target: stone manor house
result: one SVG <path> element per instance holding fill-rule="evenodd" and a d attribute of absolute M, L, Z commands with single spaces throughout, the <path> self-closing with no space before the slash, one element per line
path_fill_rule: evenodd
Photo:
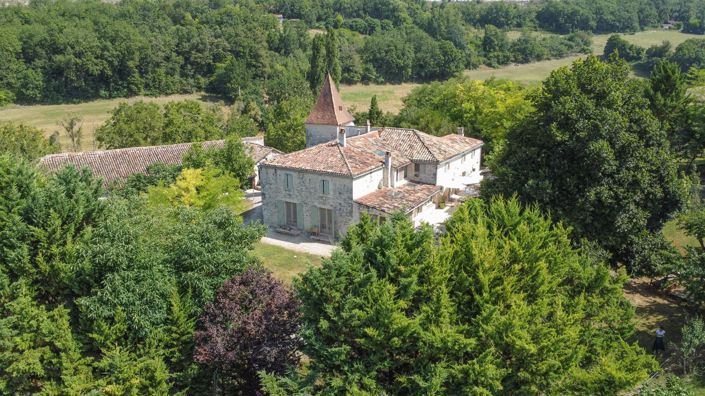
<path fill-rule="evenodd" d="M 327 76 L 317 101 L 306 121 L 306 148 L 261 162 L 259 166 L 259 177 L 262 190 L 263 222 L 276 231 L 294 235 L 305 233 L 322 240 L 333 240 L 344 234 L 349 226 L 360 220 L 361 213 L 367 213 L 374 219 L 379 219 L 397 212 L 405 213 L 418 224 L 424 221 L 431 224 L 443 222 L 448 214 L 442 210 L 441 200 L 450 194 L 465 190 L 467 186 L 477 185 L 482 178 L 480 173 L 482 141 L 464 136 L 462 128 L 458 128 L 458 133 L 441 137 L 434 136 L 412 129 L 383 127 L 355 126 L 353 117 L 347 110 L 331 78 Z"/>

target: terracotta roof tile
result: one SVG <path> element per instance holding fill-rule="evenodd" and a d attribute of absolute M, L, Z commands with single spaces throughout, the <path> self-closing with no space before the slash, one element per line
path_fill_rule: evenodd
<path fill-rule="evenodd" d="M 322 90 L 317 99 L 316 104 L 306 120 L 306 124 L 329 125 L 341 126 L 351 122 L 355 119 L 347 110 L 329 73 L 323 83 Z"/>
<path fill-rule="evenodd" d="M 51 172 L 56 171 L 66 166 L 85 167 L 89 168 L 95 176 L 102 178 L 105 183 L 117 180 L 122 180 L 135 173 L 144 173 L 149 166 L 156 163 L 175 165 L 181 164 L 183 155 L 190 149 L 193 143 L 184 143 L 171 145 L 136 147 L 110 150 L 74 153 L 65 153 L 48 155 L 39 159 L 39 166 Z M 244 142 L 253 160 L 257 163 L 273 152 L 280 153 L 278 150 L 248 142 Z M 202 142 L 203 148 L 223 148 L 224 140 Z"/>
<path fill-rule="evenodd" d="M 439 137 L 427 134 L 414 129 L 384 127 L 376 131 L 347 139 L 351 145 L 360 146 L 375 146 L 387 151 L 391 151 L 394 159 L 396 153 L 397 159 L 401 155 L 411 161 L 417 162 L 421 161 L 434 162 L 440 162 L 467 151 L 481 146 L 483 142 L 477 139 L 456 135 L 450 135 Z"/>
<path fill-rule="evenodd" d="M 269 166 L 341 175 L 346 176 L 356 176 L 367 172 L 382 166 L 384 159 L 384 152 L 381 156 L 363 149 L 349 145 L 342 147 L 335 141 L 310 147 L 302 150 L 279 156 L 271 160 L 264 162 L 261 166 Z"/>
<path fill-rule="evenodd" d="M 413 129 L 391 128 L 385 128 L 358 136 L 347 138 L 345 147 L 341 147 L 336 140 L 314 146 L 295 152 L 283 155 L 264 163 L 264 165 L 293 169 L 335 174 L 349 176 L 356 176 L 383 165 L 385 152 L 390 152 L 392 156 L 392 166 L 396 168 L 407 165 L 412 162 L 440 162 L 467 151 L 481 146 L 483 142 L 479 140 L 457 135 L 451 135 L 440 137 L 429 135 Z"/>
<path fill-rule="evenodd" d="M 375 209 L 389 214 L 401 211 L 405 213 L 423 204 L 435 195 L 441 191 L 441 187 L 433 185 L 408 183 L 402 186 L 394 188 L 383 188 L 366 195 L 355 200 L 358 204 Z"/>

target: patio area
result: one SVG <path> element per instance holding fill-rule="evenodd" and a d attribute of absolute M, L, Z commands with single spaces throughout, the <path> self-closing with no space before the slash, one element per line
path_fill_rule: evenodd
<path fill-rule="evenodd" d="M 451 216 L 453 212 L 456 208 L 456 206 L 450 206 L 450 205 L 443 208 L 439 208 L 435 207 L 426 209 L 417 215 L 414 219 L 414 225 L 417 227 L 421 226 L 421 224 L 425 223 L 437 228 L 447 220 Z"/>

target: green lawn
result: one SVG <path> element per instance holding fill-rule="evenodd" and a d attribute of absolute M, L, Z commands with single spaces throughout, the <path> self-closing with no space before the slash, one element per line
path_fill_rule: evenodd
<path fill-rule="evenodd" d="M 288 250 L 281 247 L 260 242 L 255 245 L 254 253 L 261 261 L 266 268 L 273 272 L 276 277 L 288 283 L 297 275 L 303 272 L 310 266 L 319 267 L 323 259 L 319 256 Z"/>
<path fill-rule="evenodd" d="M 692 246 L 698 246 L 698 242 L 695 238 L 688 236 L 679 228 L 675 220 L 673 220 L 665 224 L 663 231 L 663 233 L 667 240 L 673 243 L 678 249 L 682 250 L 687 247 Z"/>

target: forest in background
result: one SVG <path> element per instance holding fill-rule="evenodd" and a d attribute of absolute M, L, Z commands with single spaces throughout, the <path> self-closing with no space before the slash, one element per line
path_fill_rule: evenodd
<path fill-rule="evenodd" d="M 513 62 L 522 63 L 589 52 L 590 33 L 633 32 L 674 20 L 687 32 L 703 33 L 699 26 L 705 24 L 705 2 L 678 0 L 667 1 L 633 0 L 622 2 L 574 0 L 566 2 L 542 1 L 521 5 L 499 2 L 487 4 L 463 3 L 438 3 L 410 0 L 319 1 L 293 0 L 194 1 L 154 2 L 136 0 L 112 2 L 64 1 L 32 1 L 29 6 L 7 6 L 0 9 L 0 54 L 5 61 L 0 67 L 0 102 L 50 103 L 142 95 L 163 95 L 204 90 L 262 105 L 293 93 L 319 81 L 317 65 L 326 57 L 338 59 L 332 71 L 336 80 L 344 83 L 422 81 L 445 79 L 464 69 L 484 64 L 496 66 Z M 513 40 L 502 33 L 506 29 L 526 29 L 526 33 Z M 334 35 L 328 41 L 311 34 L 312 29 Z M 274 14 L 284 14 L 283 27 Z M 533 29 L 557 34 L 532 34 Z"/>

